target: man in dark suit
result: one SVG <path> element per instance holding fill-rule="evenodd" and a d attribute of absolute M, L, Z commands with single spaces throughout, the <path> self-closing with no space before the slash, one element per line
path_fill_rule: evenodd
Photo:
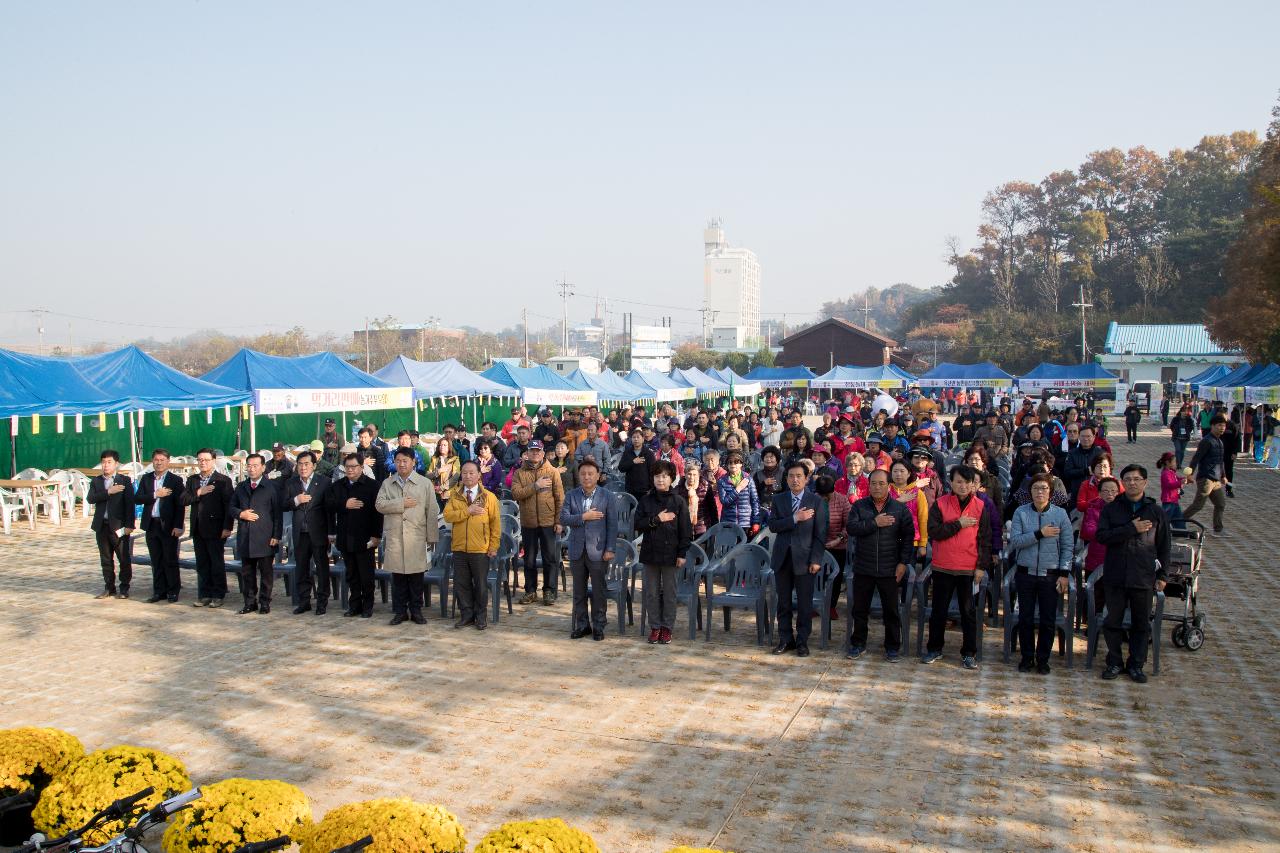
<path fill-rule="evenodd" d="M 153 471 L 143 474 L 139 479 L 135 495 L 135 504 L 142 506 L 141 522 L 151 563 L 153 583 L 153 593 L 146 603 L 177 602 L 181 586 L 178 562 L 179 539 L 183 533 L 185 516 L 181 500 L 184 484 L 180 476 L 168 470 L 170 455 L 164 448 L 153 449 L 152 462 Z"/>
<path fill-rule="evenodd" d="M 264 476 L 265 464 L 262 455 L 254 453 L 246 458 L 247 479 L 239 484 L 233 494 L 230 512 L 239 520 L 237 535 L 237 551 L 241 561 L 244 601 L 240 614 L 256 612 L 269 614 L 274 575 L 273 564 L 283 527 L 282 491 Z"/>
<path fill-rule="evenodd" d="M 345 564 L 349 595 L 348 607 L 343 616 L 371 618 L 373 610 L 375 552 L 382 535 L 383 515 L 375 509 L 379 486 L 375 479 L 364 474 L 361 457 L 354 452 L 343 459 L 345 477 L 333 482 L 323 496 L 330 541 L 336 544 Z"/>
<path fill-rule="evenodd" d="M 330 584 L 327 529 L 327 514 L 324 507 L 324 496 L 330 482 L 316 473 L 317 458 L 312 451 L 303 451 L 297 456 L 295 473 L 285 484 L 285 507 L 293 512 L 292 537 L 293 554 L 296 563 L 295 578 L 295 615 L 310 611 L 314 568 L 315 582 L 315 615 L 325 615 L 330 591 Z"/>
<path fill-rule="evenodd" d="M 224 544 L 232 532 L 234 519 L 230 510 L 234 487 L 228 476 L 214 471 L 215 452 L 209 448 L 203 448 L 196 453 L 198 472 L 189 476 L 182 498 L 183 505 L 192 507 L 189 528 L 196 562 L 197 584 L 197 607 L 221 607 L 227 591 Z"/>
<path fill-rule="evenodd" d="M 777 536 L 773 545 L 771 559 L 777 594 L 777 614 L 779 638 L 771 653 L 781 654 L 794 649 L 799 657 L 809 656 L 807 641 L 810 633 L 813 610 L 814 577 L 820 569 L 828 536 L 829 512 L 823 499 L 807 489 L 808 469 L 797 460 L 787 466 L 785 477 L 788 490 L 773 496 L 769 527 Z M 794 634 L 792 620 L 792 598 L 794 592 L 797 607 Z"/>
<path fill-rule="evenodd" d="M 616 496 L 598 485 L 600 474 L 599 466 L 594 458 L 587 456 L 577 465 L 578 486 L 566 495 L 560 510 L 559 523 L 569 529 L 568 554 L 573 581 L 573 597 L 571 638 L 576 639 L 592 634 L 594 640 L 603 640 L 607 623 L 607 565 L 613 558 L 618 529 Z M 589 619 L 586 589 L 589 581 L 592 593 Z"/>
<path fill-rule="evenodd" d="M 101 599 L 114 597 L 123 599 L 127 598 L 132 577 L 130 536 L 135 528 L 134 489 L 131 479 L 117 472 L 119 453 L 114 450 L 103 450 L 100 456 L 102 475 L 91 478 L 86 501 L 95 506 L 91 527 L 94 532 L 99 551 L 105 589 L 94 598 Z M 119 586 L 116 582 L 115 562 L 119 562 Z"/>

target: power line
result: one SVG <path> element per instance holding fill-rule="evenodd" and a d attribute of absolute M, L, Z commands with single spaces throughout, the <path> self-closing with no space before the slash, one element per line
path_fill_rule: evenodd
<path fill-rule="evenodd" d="M 95 324 L 116 325 L 122 326 L 174 330 L 200 329 L 204 326 L 199 324 L 187 325 L 170 325 L 138 322 L 131 320 L 114 320 L 107 317 L 93 317 L 43 309 L 6 309 L 0 311 L 4 314 L 33 314 L 51 316 L 88 321 Z M 234 330 L 243 329 L 271 329 L 290 328 L 284 324 L 272 323 L 248 324 L 235 326 L 217 325 L 218 330 L 230 329 Z"/>

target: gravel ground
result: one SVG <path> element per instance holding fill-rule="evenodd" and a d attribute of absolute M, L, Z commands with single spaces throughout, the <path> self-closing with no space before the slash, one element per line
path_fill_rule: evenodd
<path fill-rule="evenodd" d="M 1074 672 L 1057 656 L 1051 676 L 1022 675 L 1000 662 L 1001 631 L 987 630 L 981 671 L 969 673 L 958 666 L 958 633 L 949 635 L 946 659 L 927 669 L 911 658 L 894 665 L 872 655 L 850 664 L 834 646 L 807 659 L 774 658 L 757 646 L 751 616 L 738 617 L 727 635 L 716 620 L 712 643 L 685 640 L 683 609 L 672 646 L 648 646 L 634 627 L 601 643 L 568 640 L 568 596 L 553 607 L 522 607 L 486 632 L 455 631 L 434 612 L 426 626 L 388 626 L 386 605 L 370 620 L 292 615 L 279 586 L 271 615 L 237 616 L 238 595 L 220 612 L 191 608 L 192 574 L 179 605 L 145 605 L 151 581 L 145 566 L 129 601 L 93 601 L 101 580 L 87 521 L 20 531 L 0 541 L 0 642 L 11 651 L 1 662 L 0 726 L 53 725 L 73 731 L 92 749 L 122 742 L 156 747 L 182 757 L 198 782 L 237 776 L 285 779 L 312 796 L 317 812 L 357 799 L 403 795 L 444 805 L 460 817 L 472 843 L 502 821 L 557 815 L 592 832 L 604 851 L 661 851 L 678 842 L 737 850 L 1029 850 L 1280 849 L 1279 684 L 1269 660 L 1280 636 L 1275 619 L 1253 602 L 1272 602 L 1280 591 L 1271 560 L 1280 533 L 1280 474 L 1243 463 L 1226 518 L 1231 537 L 1209 542 L 1200 602 L 1210 617 L 1205 647 L 1195 654 L 1171 647 L 1166 627 L 1162 672 L 1143 687 L 1084 671 L 1084 638 L 1076 637 Z M 1168 443 L 1152 430 L 1137 445 L 1115 444 L 1119 461 L 1151 464 Z"/>

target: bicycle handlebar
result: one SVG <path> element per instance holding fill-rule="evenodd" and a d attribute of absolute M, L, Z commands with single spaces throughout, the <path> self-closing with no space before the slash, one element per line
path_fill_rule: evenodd
<path fill-rule="evenodd" d="M 141 815 L 135 823 L 124 831 L 124 837 L 133 840 L 140 838 L 153 826 L 163 822 L 171 815 L 187 807 L 202 796 L 200 789 L 196 787 L 165 800 Z"/>
<path fill-rule="evenodd" d="M 292 839 L 288 836 L 282 836 L 274 839 L 246 844 L 237 849 L 234 853 L 265 853 L 280 849 L 292 843 Z"/>
<path fill-rule="evenodd" d="M 330 853 L 355 853 L 373 844 L 373 838 L 370 834 L 350 844 L 334 850 Z"/>

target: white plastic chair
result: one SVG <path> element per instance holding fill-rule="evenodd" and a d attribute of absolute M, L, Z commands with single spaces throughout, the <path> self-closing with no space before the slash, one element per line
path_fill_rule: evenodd
<path fill-rule="evenodd" d="M 81 502 L 82 512 L 82 517 L 88 518 L 90 511 L 87 499 L 87 495 L 90 484 L 90 478 L 81 471 L 67 471 L 71 479 L 71 487 L 75 498 Z"/>
<path fill-rule="evenodd" d="M 27 468 L 20 471 L 16 479 L 25 480 L 43 480 L 48 479 L 48 473 L 39 469 L 31 468 Z"/>
<path fill-rule="evenodd" d="M 55 470 L 50 473 L 49 481 L 58 484 L 57 492 L 62 505 L 62 514 L 69 519 L 74 517 L 76 498 L 72 473 L 64 470 Z"/>
<path fill-rule="evenodd" d="M 50 488 L 33 491 L 34 511 L 38 515 L 39 508 L 43 508 L 46 514 L 53 523 L 60 526 L 62 514 L 60 487 L 56 484 L 52 484 Z"/>
<path fill-rule="evenodd" d="M 34 519 L 26 496 L 4 488 L 0 488 L 0 516 L 2 516 L 4 535 L 11 535 L 11 522 L 23 513 L 27 514 L 32 529 L 34 529 Z"/>

